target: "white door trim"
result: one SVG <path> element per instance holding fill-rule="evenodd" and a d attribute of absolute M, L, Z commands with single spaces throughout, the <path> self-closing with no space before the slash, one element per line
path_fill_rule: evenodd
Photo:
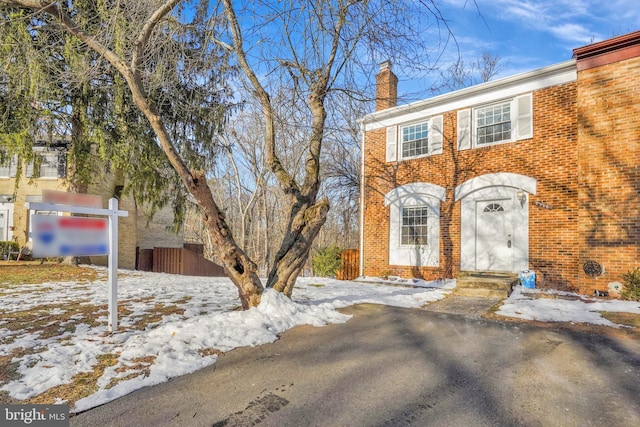
<path fill-rule="evenodd" d="M 4 224 L 5 228 L 0 236 L 0 240 L 5 240 L 9 241 L 13 240 L 13 233 L 12 229 L 14 224 L 14 203 L 2 202 L 0 205 L 0 210 L 7 216 L 4 219 Z"/>
<path fill-rule="evenodd" d="M 537 180 L 527 176 L 511 173 L 506 173 L 496 173 L 481 175 L 471 179 L 460 185 L 455 188 L 454 196 L 456 201 L 463 199 L 473 192 L 489 187 L 503 186 L 522 190 L 530 194 L 536 195 Z"/>
<path fill-rule="evenodd" d="M 510 229 L 514 231 L 511 237 L 512 253 L 511 267 L 508 271 L 515 272 L 528 269 L 529 265 L 529 194 L 536 194 L 536 179 L 525 176 L 509 173 L 495 173 L 476 177 L 462 184 L 455 189 L 455 200 L 461 200 L 461 251 L 460 268 L 464 271 L 474 271 L 479 269 L 478 265 L 477 242 L 478 237 L 477 228 L 477 211 L 478 202 L 485 200 L 508 199 L 513 203 L 512 223 Z M 519 200 L 517 196 L 519 192 L 526 197 Z"/>

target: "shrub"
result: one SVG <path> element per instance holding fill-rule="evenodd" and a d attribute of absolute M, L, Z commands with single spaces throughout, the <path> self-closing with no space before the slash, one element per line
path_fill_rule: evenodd
<path fill-rule="evenodd" d="M 624 282 L 624 288 L 621 294 L 621 298 L 628 300 L 640 301 L 640 267 L 636 267 L 636 268 L 622 275 Z"/>
<path fill-rule="evenodd" d="M 312 259 L 312 267 L 316 276 L 327 277 L 335 277 L 337 270 L 341 268 L 342 264 L 341 254 L 343 250 L 335 245 L 334 245 L 318 250 Z"/>
<path fill-rule="evenodd" d="M 18 252 L 20 248 L 19 247 L 18 243 L 13 241 L 0 241 L 0 255 L 4 254 L 8 254 L 10 252 Z"/>

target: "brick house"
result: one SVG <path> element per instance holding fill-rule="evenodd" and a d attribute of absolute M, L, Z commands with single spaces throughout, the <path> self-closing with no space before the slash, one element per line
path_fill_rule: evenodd
<path fill-rule="evenodd" d="M 640 264 L 640 31 L 575 49 L 573 60 L 397 107 L 397 79 L 386 62 L 377 76 L 376 112 L 362 118 L 362 169 L 360 274 L 367 276 L 394 275 L 429 279 L 454 278 L 465 271 L 514 272 L 529 269 L 536 272 L 537 286 L 590 293 L 622 279 L 621 275 Z"/>
<path fill-rule="evenodd" d="M 34 146 L 35 153 L 41 157 L 40 170 L 34 171 L 33 165 L 23 164 L 21 170 L 21 176 L 16 188 L 16 176 L 19 172 L 17 155 L 11 158 L 5 156 L 0 163 L 0 241 L 17 241 L 21 247 L 31 239 L 30 217 L 34 212 L 27 209 L 24 203 L 42 201 L 42 190 L 68 191 L 69 184 L 66 178 L 67 172 L 67 143 Z M 166 230 L 173 222 L 172 209 L 166 208 L 156 213 L 151 223 L 140 207 L 135 202 L 132 197 L 120 197 L 124 182 L 122 176 L 116 173 L 108 173 L 103 170 L 95 172 L 92 183 L 87 190 L 88 194 L 102 195 L 104 208 L 109 198 L 118 197 L 120 209 L 129 211 L 129 216 L 119 218 L 119 268 L 136 268 L 137 250 L 159 247 L 182 248 L 184 240 L 182 230 L 177 234 Z M 106 265 L 106 256 L 91 257 L 91 262 L 100 265 Z"/>

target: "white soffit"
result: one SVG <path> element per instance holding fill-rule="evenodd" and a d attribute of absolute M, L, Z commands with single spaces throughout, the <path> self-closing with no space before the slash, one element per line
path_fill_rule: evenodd
<path fill-rule="evenodd" d="M 365 132 L 422 119 L 447 112 L 492 102 L 552 86 L 566 83 L 577 80 L 575 58 L 561 63 L 474 86 L 420 101 L 369 114 L 361 119 Z"/>

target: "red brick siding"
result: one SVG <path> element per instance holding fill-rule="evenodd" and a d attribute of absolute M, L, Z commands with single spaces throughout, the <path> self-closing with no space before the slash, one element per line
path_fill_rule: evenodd
<path fill-rule="evenodd" d="M 579 187 L 579 227 L 580 233 L 579 274 L 581 291 L 590 293 L 594 289 L 605 289 L 610 281 L 622 281 L 621 274 L 640 264 L 640 58 L 636 57 L 579 72 L 578 83 Z M 595 260 L 604 265 L 605 274 L 597 279 L 588 277 L 581 268 L 586 260 Z"/>
<path fill-rule="evenodd" d="M 460 264 L 460 202 L 454 202 L 454 188 L 472 178 L 486 173 L 506 172 L 517 173 L 535 178 L 538 183 L 538 194 L 530 198 L 530 267 L 538 272 L 538 284 L 560 288 L 575 287 L 578 275 L 578 203 L 577 166 L 576 83 L 570 83 L 536 91 L 533 95 L 534 111 L 534 138 L 490 147 L 460 151 L 456 147 L 456 110 L 444 114 L 444 141 L 442 154 L 423 158 L 385 164 L 385 128 L 366 133 L 365 153 L 364 238 L 363 255 L 366 275 L 392 274 L 425 278 L 456 277 Z M 415 268 L 388 265 L 389 207 L 384 207 L 384 194 L 398 186 L 417 181 L 437 184 L 447 189 L 446 201 L 441 204 L 440 241 L 440 267 Z M 549 210 L 536 206 L 534 201 L 540 201 L 554 208 Z"/>

